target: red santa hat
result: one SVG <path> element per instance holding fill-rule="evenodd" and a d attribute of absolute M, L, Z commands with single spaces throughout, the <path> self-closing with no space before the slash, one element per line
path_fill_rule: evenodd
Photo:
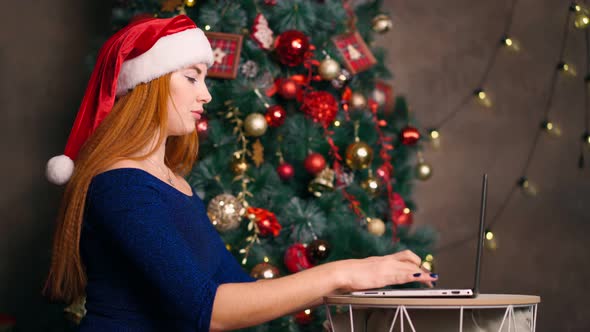
<path fill-rule="evenodd" d="M 81 147 L 110 112 L 117 96 L 122 96 L 139 84 L 148 82 L 156 78 L 187 66 L 202 63 L 210 67 L 213 62 L 211 46 L 206 36 L 191 19 L 184 15 L 166 19 L 150 18 L 134 21 L 107 40 L 99 52 L 97 60 L 63 154 L 50 159 L 47 164 L 46 175 L 50 182 L 57 184 L 65 184 L 73 173 L 75 160 Z"/>

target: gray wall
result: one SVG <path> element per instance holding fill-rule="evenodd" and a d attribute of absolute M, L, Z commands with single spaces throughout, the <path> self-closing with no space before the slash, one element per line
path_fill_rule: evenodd
<path fill-rule="evenodd" d="M 88 78 L 84 60 L 96 35 L 108 30 L 109 2 L 61 0 L 43 1 L 14 1 L 4 12 L 3 27 L 0 31 L 0 78 L 2 109 L 1 140 L 4 162 L 0 164 L 3 176 L 0 196 L 0 312 L 16 314 L 22 331 L 46 331 L 62 308 L 48 303 L 38 295 L 48 267 L 51 233 L 61 190 L 44 181 L 43 170 L 47 158 L 61 152 Z M 522 0 L 517 5 L 513 32 L 524 43 L 525 51 L 516 56 L 500 56 L 490 76 L 488 89 L 494 92 L 495 108 L 485 111 L 470 106 L 445 128 L 443 146 L 437 151 L 427 148 L 424 154 L 436 172 L 431 180 L 416 185 L 415 196 L 419 209 L 416 213 L 416 223 L 433 225 L 439 230 L 442 244 L 459 239 L 472 232 L 479 208 L 480 174 L 485 170 L 490 174 L 489 215 L 493 215 L 520 172 L 540 118 L 552 69 L 556 60 L 564 13 L 564 0 Z M 567 331 L 590 326 L 584 318 L 590 311 L 583 296 L 589 294 L 590 269 L 587 260 L 590 211 L 582 205 L 590 193 L 589 170 L 577 170 L 578 138 L 582 128 L 582 87 L 579 79 L 559 82 L 552 115 L 562 124 L 564 135 L 560 140 L 541 139 L 530 169 L 530 177 L 540 185 L 541 193 L 535 200 L 516 195 L 497 224 L 499 247 L 495 252 L 485 252 L 483 292 L 537 294 L 544 298 L 539 313 L 539 331 Z M 490 1 L 447 0 L 443 1 L 385 1 L 385 6 L 393 13 L 394 29 L 378 39 L 378 43 L 390 47 L 388 63 L 396 76 L 394 83 L 397 94 L 405 94 L 420 123 L 426 125 L 439 121 L 478 80 L 486 60 L 502 31 L 509 1 Z M 436 258 L 442 286 L 464 286 L 472 284 L 474 241 L 441 253 Z M 566 52 L 582 70 L 584 48 L 582 34 L 573 33 Z"/>
<path fill-rule="evenodd" d="M 566 58 L 573 61 L 581 74 L 577 78 L 558 81 L 551 117 L 561 124 L 563 135 L 558 140 L 543 136 L 539 141 L 528 175 L 540 187 L 540 195 L 531 199 L 516 192 L 495 228 L 499 247 L 495 252 L 484 252 L 482 291 L 489 293 L 541 294 L 543 302 L 539 309 L 539 331 L 575 331 L 590 330 L 590 306 L 585 298 L 590 292 L 590 267 L 587 262 L 589 247 L 587 238 L 590 231 L 590 167 L 578 170 L 579 138 L 583 129 L 583 76 L 585 69 L 585 43 L 582 31 L 572 31 L 566 47 Z M 433 225 L 440 233 L 440 244 L 444 245 L 463 238 L 475 230 L 479 209 L 481 173 L 489 172 L 488 218 L 494 215 L 521 172 L 543 113 L 551 75 L 557 62 L 568 0 L 520 0 L 516 5 L 512 33 L 525 47 L 520 54 L 512 55 L 501 52 L 485 86 L 493 95 L 496 106 L 488 110 L 470 104 L 443 128 L 442 146 L 437 151 L 427 144 L 424 155 L 435 172 L 429 181 L 417 183 L 414 193 L 417 204 L 416 223 Z M 385 6 L 392 14 L 394 29 L 378 39 L 378 44 L 389 48 L 388 64 L 395 74 L 393 83 L 396 93 L 405 95 L 420 124 L 427 126 L 437 123 L 468 93 L 474 89 L 504 28 L 511 0 L 497 1 L 450 0 L 442 1 L 386 1 Z M 436 257 L 441 286 L 466 286 L 472 283 L 475 240 L 442 252 Z"/>
<path fill-rule="evenodd" d="M 44 165 L 50 156 L 62 153 L 89 75 L 84 62 L 95 36 L 109 29 L 110 1 L 76 1 L 70 0 L 36 1 L 14 1 L 3 9 L 0 33 L 0 88 L 2 120 L 0 124 L 1 150 L 4 156 L 0 168 L 2 176 L 2 186 L 0 190 L 0 313 L 9 313 L 17 316 L 19 331 L 50 331 L 47 326 L 53 326 L 55 331 L 63 330 L 60 324 L 61 306 L 51 305 L 39 295 L 49 264 L 51 238 L 62 189 L 47 182 L 44 177 Z"/>

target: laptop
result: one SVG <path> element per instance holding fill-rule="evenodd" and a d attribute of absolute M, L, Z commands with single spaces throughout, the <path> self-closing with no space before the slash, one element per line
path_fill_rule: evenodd
<path fill-rule="evenodd" d="M 381 289 L 361 291 L 357 291 L 350 293 L 352 296 L 371 297 L 476 297 L 479 293 L 479 286 L 481 259 L 483 249 L 484 233 L 484 228 L 486 213 L 487 191 L 487 174 L 484 174 L 482 184 L 481 205 L 480 210 L 479 223 L 478 240 L 476 258 L 474 284 L 472 289 L 450 289 L 428 288 L 406 289 Z"/>

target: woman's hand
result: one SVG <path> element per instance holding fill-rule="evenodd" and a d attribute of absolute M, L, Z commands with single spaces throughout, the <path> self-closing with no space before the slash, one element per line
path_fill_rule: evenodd
<path fill-rule="evenodd" d="M 409 250 L 405 250 L 391 255 L 370 257 L 364 259 L 346 260 L 339 263 L 340 274 L 343 278 L 343 291 L 349 292 L 350 291 L 379 288 L 390 285 L 404 284 L 410 282 L 420 282 L 431 287 L 433 282 L 438 279 L 438 275 L 432 275 L 426 270 L 421 267 L 421 259 L 415 254 Z"/>

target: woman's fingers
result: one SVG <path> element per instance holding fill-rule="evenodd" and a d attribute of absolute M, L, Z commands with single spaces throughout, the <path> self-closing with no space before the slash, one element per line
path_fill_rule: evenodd
<path fill-rule="evenodd" d="M 411 281 L 415 282 L 419 282 L 425 284 L 430 287 L 433 287 L 435 282 L 438 280 L 438 275 L 433 273 L 426 273 L 421 270 L 417 269 L 416 269 L 412 275 L 411 277 Z"/>
<path fill-rule="evenodd" d="M 416 266 L 420 266 L 422 262 L 422 261 L 418 255 L 409 250 L 405 250 L 400 252 L 399 252 L 392 255 L 392 256 L 401 261 L 408 262 L 413 264 Z"/>

